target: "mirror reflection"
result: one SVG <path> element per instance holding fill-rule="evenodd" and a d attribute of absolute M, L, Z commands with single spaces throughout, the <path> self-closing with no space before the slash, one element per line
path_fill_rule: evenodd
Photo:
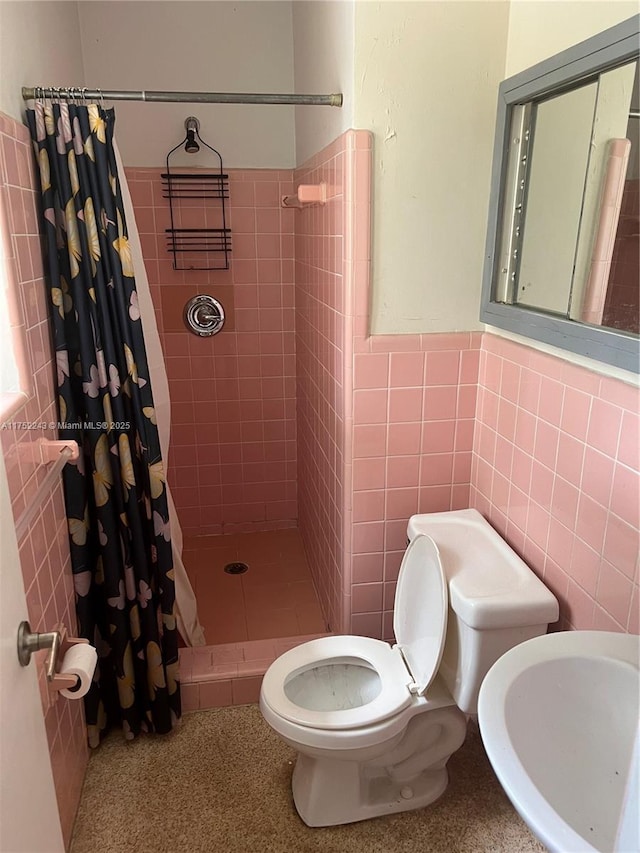
<path fill-rule="evenodd" d="M 516 105 L 512 111 L 505 193 L 508 202 L 504 214 L 494 300 L 543 311 L 558 317 L 635 334 L 640 333 L 640 178 L 638 64 L 635 60 L 607 70 L 563 92 L 528 103 Z"/>

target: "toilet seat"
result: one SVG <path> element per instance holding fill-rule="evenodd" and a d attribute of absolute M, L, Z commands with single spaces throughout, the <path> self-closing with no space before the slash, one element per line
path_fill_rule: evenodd
<path fill-rule="evenodd" d="M 418 535 L 407 547 L 399 573 L 394 611 L 394 630 L 398 644 L 392 647 L 383 641 L 367 637 L 346 635 L 320 638 L 295 647 L 276 659 L 264 675 L 261 691 L 261 702 L 268 706 L 272 713 L 284 720 L 306 728 L 330 731 L 364 728 L 393 717 L 413 703 L 413 695 L 423 696 L 435 677 L 441 661 L 446 634 L 448 601 L 447 582 L 436 543 L 428 535 Z"/>
<path fill-rule="evenodd" d="M 412 703 L 412 696 L 409 687 L 413 680 L 404 662 L 399 648 L 390 646 L 382 641 L 367 637 L 342 635 L 321 638 L 307 642 L 286 652 L 271 665 L 265 674 L 262 687 L 262 696 L 273 712 L 285 719 L 302 726 L 321 729 L 348 729 L 371 725 L 394 715 Z M 314 710 L 302 707 L 289 699 L 285 691 L 288 682 L 307 671 L 333 664 L 344 664 L 358 666 L 367 666 L 377 674 L 380 680 L 380 691 L 376 697 L 358 707 L 336 710 Z"/>

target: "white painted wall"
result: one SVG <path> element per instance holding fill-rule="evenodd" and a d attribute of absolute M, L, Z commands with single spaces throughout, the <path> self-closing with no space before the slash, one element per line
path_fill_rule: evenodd
<path fill-rule="evenodd" d="M 516 298 L 519 304 L 541 308 L 566 316 L 569 310 L 577 242 L 580 231 L 586 177 L 588 168 L 598 84 L 594 82 L 539 103 L 537 108 L 532 150 L 529 157 L 528 191 Z"/>
<path fill-rule="evenodd" d="M 295 108 L 296 165 L 301 165 L 313 155 L 354 125 L 354 28 L 355 0 L 295 0 L 292 5 L 293 17 L 293 38 L 295 91 L 299 93 L 324 94 L 342 92 L 344 97 L 342 108 L 325 108 L 301 106 Z"/>
<path fill-rule="evenodd" d="M 344 108 L 117 103 L 117 137 L 126 165 L 162 165 L 168 148 L 182 138 L 184 117 L 193 113 L 202 120 L 202 136 L 220 149 L 227 167 L 290 167 L 305 160 L 350 126 L 374 131 L 374 211 L 372 332 L 408 333 L 478 328 L 479 302 L 497 89 L 499 81 L 637 12 L 637 3 L 624 0 L 460 0 L 384 0 L 319 0 L 211 2 L 141 0 L 80 2 L 0 1 L 0 109 L 16 117 L 22 113 L 20 86 L 36 83 L 131 88 L 236 91 L 344 91 Z M 71 48 L 82 36 L 83 56 Z"/>
<path fill-rule="evenodd" d="M 479 303 L 498 82 L 638 12 L 637 3 L 618 0 L 552 0 L 493 0 L 450 2 L 437 0 L 372 2 L 355 0 L 354 126 L 374 131 L 374 187 L 372 305 L 371 331 L 376 334 L 430 332 L 478 328 Z"/>
<path fill-rule="evenodd" d="M 194 2 L 187 0 L 168 2 L 117 2 L 98 0 L 79 3 L 87 86 L 93 88 L 232 92 L 293 93 L 293 58 L 291 2 Z M 163 166 L 167 152 L 184 137 L 184 118 L 193 114 L 201 120 L 201 137 L 220 151 L 226 168 L 291 168 L 294 164 L 294 108 L 290 106 L 117 103 L 116 135 L 125 166 Z M 184 162 L 195 166 L 194 156 Z"/>
<path fill-rule="evenodd" d="M 505 78 L 513 75 L 626 19 L 638 14 L 639 9 L 636 0 L 550 0 L 511 0 L 510 6 Z"/>
<path fill-rule="evenodd" d="M 21 86 L 48 85 L 84 85 L 84 75 L 77 2 L 31 2 L 27 0 L 1 0 L 0 5 L 0 110 L 18 120 L 22 120 L 25 105 L 21 95 Z"/>
<path fill-rule="evenodd" d="M 435 332 L 479 328 L 479 306 L 497 92 L 504 70 L 509 7 L 507 2 L 407 2 L 392 0 L 380 3 L 356 2 L 355 126 L 374 131 L 373 294 L 371 329 L 374 334 Z"/>

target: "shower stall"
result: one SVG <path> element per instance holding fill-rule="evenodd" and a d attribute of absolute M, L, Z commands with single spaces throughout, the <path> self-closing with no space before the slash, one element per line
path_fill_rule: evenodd
<path fill-rule="evenodd" d="M 223 689 L 230 676 L 246 676 L 245 692 L 234 688 L 233 702 L 256 692 L 257 678 L 275 655 L 305 637 L 349 629 L 350 474 L 347 439 L 351 425 L 351 352 L 356 319 L 356 283 L 360 286 L 361 327 L 365 322 L 369 243 L 370 135 L 350 130 L 299 169 L 225 169 L 225 220 L 231 234 L 228 269 L 178 269 L 167 247 L 167 234 L 176 226 L 176 203 L 168 197 L 166 169 L 137 167 L 125 169 L 163 352 L 171 404 L 171 437 L 168 455 L 168 478 L 184 538 L 183 561 L 195 595 L 206 646 L 182 650 L 182 677 L 186 706 L 204 707 L 198 681 Z M 186 320 L 185 310 L 190 301 L 204 295 L 213 297 L 224 311 L 224 324 L 217 335 L 197 335 Z M 180 201 L 179 224 L 182 229 L 216 228 L 221 222 L 213 204 L 193 191 Z M 175 174 L 216 174 L 207 144 Z M 300 185 L 323 187 L 315 202 L 297 201 Z"/>
<path fill-rule="evenodd" d="M 354 335 L 367 335 L 371 145 L 369 132 L 348 130 L 297 168 L 224 168 L 222 157 L 192 114 L 184 120 L 185 138 L 166 139 L 166 166 L 120 165 L 132 252 L 168 485 L 175 572 L 178 627 L 185 643 L 181 653 L 181 678 L 186 709 L 227 702 L 256 699 L 257 680 L 275 655 L 306 637 L 332 632 L 382 633 L 382 602 L 372 603 L 377 630 L 351 619 L 353 363 Z M 23 91 L 24 98 L 50 98 L 201 102 L 294 103 L 340 107 L 341 95 L 227 95 L 187 92 L 88 91 L 41 88 Z"/>

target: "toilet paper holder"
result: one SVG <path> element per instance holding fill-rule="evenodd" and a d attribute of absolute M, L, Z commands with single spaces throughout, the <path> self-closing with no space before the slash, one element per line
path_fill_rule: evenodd
<path fill-rule="evenodd" d="M 90 643 L 87 639 L 68 636 L 65 624 L 60 624 L 55 631 L 42 633 L 32 632 L 29 622 L 25 620 L 20 623 L 18 630 L 17 648 L 19 661 L 22 667 L 28 665 L 34 652 L 45 649 L 51 649 L 45 663 L 47 682 L 52 690 L 74 689 L 78 683 L 78 677 L 73 674 L 59 673 L 56 668 L 58 661 L 72 645 Z"/>

